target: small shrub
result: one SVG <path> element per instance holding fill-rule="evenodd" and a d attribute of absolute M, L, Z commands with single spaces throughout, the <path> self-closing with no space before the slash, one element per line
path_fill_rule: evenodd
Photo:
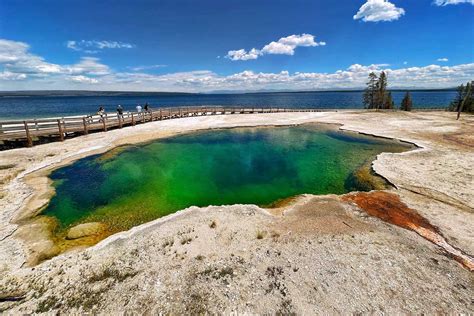
<path fill-rule="evenodd" d="M 257 231 L 257 233 L 256 238 L 259 239 L 263 239 L 265 237 L 266 233 L 263 231 L 259 231 L 261 230 Z"/>
<path fill-rule="evenodd" d="M 277 241 L 280 236 L 281 235 L 277 232 L 273 231 L 271 234 L 271 236 L 273 240 L 273 241 Z"/>
<path fill-rule="evenodd" d="M 57 297 L 53 296 L 48 296 L 46 299 L 41 301 L 38 305 L 36 311 L 36 313 L 44 313 L 50 311 L 52 308 L 59 307 L 60 303 L 59 304 L 60 300 Z"/>
<path fill-rule="evenodd" d="M 181 239 L 181 245 L 188 244 L 192 241 L 192 237 L 185 237 Z"/>
<path fill-rule="evenodd" d="M 174 242 L 174 239 L 172 238 L 169 238 L 165 239 L 165 240 L 162 245 L 162 248 L 165 248 L 169 246 L 169 247 L 173 246 Z"/>
<path fill-rule="evenodd" d="M 214 278 L 218 279 L 219 278 L 225 278 L 227 276 L 233 277 L 233 268 L 229 267 L 223 267 Z"/>
<path fill-rule="evenodd" d="M 111 278 L 119 282 L 123 282 L 127 278 L 135 276 L 138 272 L 134 271 L 121 271 L 117 269 L 109 267 L 108 267 L 103 270 L 91 276 L 89 279 L 90 282 L 99 282 L 109 278 Z"/>

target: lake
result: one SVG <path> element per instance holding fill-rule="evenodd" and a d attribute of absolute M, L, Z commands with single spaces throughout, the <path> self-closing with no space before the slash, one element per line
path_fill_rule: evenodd
<path fill-rule="evenodd" d="M 58 117 L 72 115 L 93 114 L 97 112 L 99 106 L 104 106 L 107 112 L 115 112 L 116 107 L 119 103 L 127 110 L 134 110 L 136 105 L 148 102 L 153 108 L 179 106 L 199 106 L 214 105 L 252 107 L 285 107 L 290 108 L 345 109 L 362 109 L 362 91 L 350 91 L 348 92 L 314 92 L 280 93 L 230 94 L 204 94 L 160 96 L 110 96 L 88 97 L 79 96 L 69 97 L 0 97 L 0 119 L 36 118 L 43 117 Z M 446 108 L 456 95 L 456 91 L 412 91 L 414 108 Z M 394 101 L 399 107 L 405 92 L 393 92 Z"/>

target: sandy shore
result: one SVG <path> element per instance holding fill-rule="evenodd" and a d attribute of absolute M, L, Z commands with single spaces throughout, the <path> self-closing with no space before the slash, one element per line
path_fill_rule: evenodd
<path fill-rule="evenodd" d="M 53 311 L 79 313 L 87 311 L 107 314 L 127 311 L 142 313 L 191 313 L 212 312 L 287 313 L 428 312 L 474 312 L 474 274 L 448 256 L 444 250 L 412 231 L 385 222 L 369 215 L 363 206 L 355 204 L 356 198 L 335 196 L 301 196 L 291 204 L 270 212 L 253 205 L 194 207 L 109 237 L 93 247 L 63 254 L 34 266 L 39 261 L 58 252 L 49 234 L 50 223 L 33 218 L 54 192 L 46 175 L 53 169 L 92 154 L 104 152 L 120 145 L 136 143 L 200 129 L 268 125 L 286 125 L 316 122 L 340 124 L 342 129 L 408 141 L 417 144 L 420 149 L 400 154 L 381 153 L 373 163 L 373 169 L 397 187 L 375 202 L 388 205 L 399 199 L 403 205 L 424 217 L 456 249 L 474 255 L 474 117 L 465 115 L 459 122 L 451 112 L 380 113 L 353 111 L 334 112 L 253 114 L 186 118 L 152 123 L 70 139 L 62 142 L 0 152 L 0 310 L 11 314 Z"/>

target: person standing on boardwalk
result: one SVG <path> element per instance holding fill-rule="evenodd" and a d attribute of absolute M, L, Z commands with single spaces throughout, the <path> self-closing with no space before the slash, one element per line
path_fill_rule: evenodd
<path fill-rule="evenodd" d="M 103 106 L 100 106 L 98 110 L 97 115 L 101 116 L 100 117 L 99 121 L 102 122 L 104 119 L 105 114 L 105 110 Z"/>
<path fill-rule="evenodd" d="M 142 109 L 141 105 L 137 104 L 136 109 L 136 110 L 138 114 L 138 118 L 142 117 Z"/>
<path fill-rule="evenodd" d="M 118 105 L 117 108 L 117 115 L 123 119 L 123 109 L 121 105 Z"/>
<path fill-rule="evenodd" d="M 152 120 L 151 110 L 147 102 L 146 102 L 144 106 L 144 111 L 145 111 L 144 115 L 148 115 L 149 113 L 150 117 L 150 120 Z"/>

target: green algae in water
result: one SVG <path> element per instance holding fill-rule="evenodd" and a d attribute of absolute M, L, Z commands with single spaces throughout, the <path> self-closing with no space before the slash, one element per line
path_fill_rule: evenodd
<path fill-rule="evenodd" d="M 357 169 L 382 152 L 397 152 L 408 150 L 408 146 L 396 142 L 323 128 L 312 125 L 293 127 L 243 128 L 207 131 L 171 137 L 140 146 L 130 146 L 111 153 L 85 158 L 53 172 L 51 176 L 55 184 L 56 194 L 43 214 L 56 217 L 62 229 L 81 222 L 99 221 L 107 223 L 113 231 L 120 231 L 191 206 L 246 204 L 268 205 L 275 201 L 303 193 L 322 194 L 342 194 L 354 189 L 349 180 Z"/>

